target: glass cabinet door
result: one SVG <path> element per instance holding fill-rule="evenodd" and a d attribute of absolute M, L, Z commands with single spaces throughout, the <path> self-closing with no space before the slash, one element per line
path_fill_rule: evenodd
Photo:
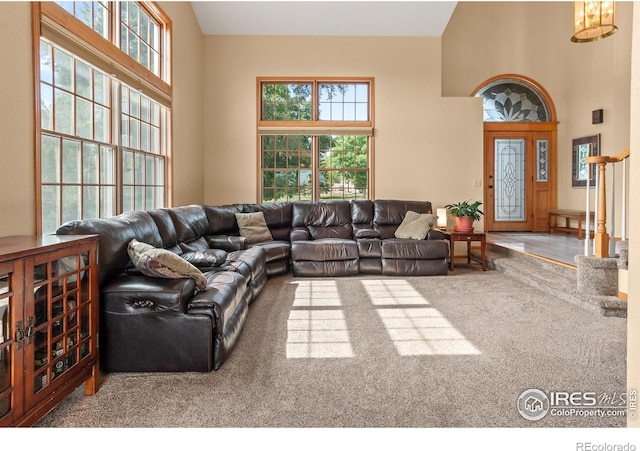
<path fill-rule="evenodd" d="M 53 389 L 63 381 L 63 375 L 78 366 L 79 362 L 89 357 L 90 344 L 89 317 L 88 312 L 92 299 L 89 293 L 89 253 L 78 248 L 77 252 L 68 252 L 61 257 L 56 253 L 44 254 L 34 257 L 32 262 L 28 261 L 26 267 L 28 286 L 27 290 L 34 293 L 33 312 L 27 304 L 26 318 L 29 325 L 33 325 L 26 353 L 27 376 L 31 371 L 32 377 L 26 376 L 26 407 L 37 402 L 48 393 L 47 387 Z"/>
<path fill-rule="evenodd" d="M 23 347 L 24 329 L 21 322 L 14 324 L 14 318 L 21 318 L 21 315 L 16 315 L 22 308 L 22 267 L 11 262 L 0 263 L 0 426 L 11 422 L 13 416 L 22 413 L 21 397 L 19 387 L 12 386 L 13 374 L 19 374 L 22 370 L 22 360 L 15 358 L 17 346 Z"/>

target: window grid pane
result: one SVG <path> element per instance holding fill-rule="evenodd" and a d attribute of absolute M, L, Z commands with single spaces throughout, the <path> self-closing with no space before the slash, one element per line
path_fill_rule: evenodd
<path fill-rule="evenodd" d="M 41 39 L 40 44 L 40 54 L 45 56 L 41 60 L 40 66 L 41 106 L 41 126 L 43 130 L 53 131 L 68 135 L 105 142 L 111 142 L 110 125 L 111 110 L 109 106 L 108 96 L 110 77 L 73 56 L 67 52 Z M 98 102 L 94 100 L 97 96 Z"/>
<path fill-rule="evenodd" d="M 302 136 L 292 135 L 288 136 L 262 136 L 262 157 L 263 202 L 276 202 L 306 200 L 312 200 L 313 186 L 313 180 L 311 174 L 311 160 L 313 140 L 311 136 Z"/>
<path fill-rule="evenodd" d="M 120 27 L 120 48 L 132 58 L 156 75 L 160 77 L 160 68 L 158 63 L 160 54 L 160 40 L 158 34 L 161 27 L 144 9 L 135 2 L 121 2 Z"/>
<path fill-rule="evenodd" d="M 165 157 L 131 149 L 123 149 L 123 211 L 140 210 L 146 210 L 164 207 L 165 179 Z"/>
<path fill-rule="evenodd" d="M 104 38 L 109 40 L 109 28 L 108 23 L 111 7 L 110 2 L 102 1 L 79 1 L 67 2 L 57 1 L 56 3 Z"/>
<path fill-rule="evenodd" d="M 319 102 L 318 119 L 322 121 L 369 121 L 369 85 L 365 83 L 360 83 L 356 84 L 319 84 Z"/>
<path fill-rule="evenodd" d="M 113 176 L 102 176 L 103 171 L 108 171 L 112 174 L 115 167 L 116 147 L 86 140 L 69 138 L 52 133 L 42 133 L 41 181 L 43 233 L 53 233 L 60 224 L 74 219 L 93 218 L 100 216 L 113 216 L 116 212 L 114 200 L 116 191 Z"/>
<path fill-rule="evenodd" d="M 346 199 L 368 199 L 368 185 L 369 171 L 368 152 L 369 140 L 368 136 L 346 135 L 339 135 L 335 136 L 319 136 L 320 200 Z"/>
<path fill-rule="evenodd" d="M 275 83 L 274 84 L 262 84 L 262 116 L 263 120 L 272 121 L 308 121 L 312 120 L 312 84 L 297 84 Z"/>
<path fill-rule="evenodd" d="M 166 146 L 163 138 L 163 122 L 162 117 L 166 116 L 167 110 L 159 104 L 148 97 L 128 87 L 123 85 L 121 89 L 121 132 L 123 149 L 123 210 L 160 208 L 164 206 L 165 181 L 165 175 L 164 171 Z"/>

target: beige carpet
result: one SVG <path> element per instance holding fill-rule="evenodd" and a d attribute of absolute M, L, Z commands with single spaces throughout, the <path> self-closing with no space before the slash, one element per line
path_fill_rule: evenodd
<path fill-rule="evenodd" d="M 536 388 L 546 392 L 591 392 L 612 397 L 625 392 L 626 319 L 603 317 L 552 297 L 495 271 L 482 272 L 478 266 L 460 267 L 449 276 L 400 278 L 365 276 L 333 279 L 312 279 L 284 276 L 269 280 L 261 296 L 251 305 L 248 320 L 231 358 L 217 372 L 203 373 L 105 374 L 99 394 L 86 398 L 80 388 L 38 424 L 44 427 L 563 427 L 618 427 L 626 425 L 626 417 L 551 416 L 532 422 L 521 417 L 516 407 L 518 398 L 525 389 Z"/>

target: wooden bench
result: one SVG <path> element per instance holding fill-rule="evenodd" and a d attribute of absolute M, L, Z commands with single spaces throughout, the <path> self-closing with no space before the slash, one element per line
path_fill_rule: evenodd
<path fill-rule="evenodd" d="M 583 229 L 582 224 L 586 219 L 586 211 L 582 210 L 562 209 L 553 209 L 549 211 L 549 233 L 552 234 L 557 231 L 577 234 L 579 240 L 583 238 Z M 557 218 L 565 218 L 564 226 L 557 226 Z M 570 220 L 577 220 L 577 228 L 570 227 Z M 595 216 L 593 210 L 590 213 L 590 220 L 593 221 Z M 593 238 L 593 228 L 590 228 L 590 237 Z"/>

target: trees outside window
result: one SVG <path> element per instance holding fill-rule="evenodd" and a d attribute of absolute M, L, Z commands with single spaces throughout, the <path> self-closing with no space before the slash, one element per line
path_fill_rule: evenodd
<path fill-rule="evenodd" d="M 51 233 L 61 224 L 71 220 L 113 216 L 124 211 L 164 207 L 168 202 L 167 163 L 171 151 L 169 135 L 171 88 L 162 76 L 170 70 L 160 65 L 160 56 L 167 42 L 163 35 L 170 23 L 154 5 L 138 2 L 101 2 L 62 2 L 34 4 L 34 15 L 41 17 L 40 28 L 37 32 L 37 93 L 39 97 L 37 158 L 38 166 L 38 233 Z M 137 35 L 136 53 L 128 43 L 125 51 L 121 50 L 125 32 Z M 67 24 L 63 33 L 55 22 Z M 135 85 L 141 78 L 145 80 L 144 88 Z M 131 66 L 140 77 L 131 77 Z M 76 44 L 79 37 L 84 41 L 80 48 Z M 122 27 L 110 27 L 111 23 L 121 23 Z M 104 39 L 112 44 L 105 48 Z M 135 59 L 133 67 L 129 58 Z M 148 43 L 149 49 L 141 50 Z"/>
<path fill-rule="evenodd" d="M 299 200 L 319 200 L 368 198 L 372 195 L 370 175 L 372 171 L 373 139 L 373 79 L 306 79 L 298 80 L 258 79 L 260 117 L 258 124 L 260 147 L 259 201 L 265 203 Z"/>

